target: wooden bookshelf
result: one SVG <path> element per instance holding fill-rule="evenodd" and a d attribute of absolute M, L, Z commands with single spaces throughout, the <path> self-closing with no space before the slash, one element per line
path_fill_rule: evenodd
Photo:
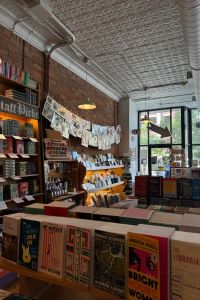
<path fill-rule="evenodd" d="M 61 279 L 51 275 L 40 272 L 33 271 L 18 264 L 8 260 L 1 257 L 0 258 L 0 264 L 1 268 L 4 268 L 10 271 L 17 272 L 20 276 L 20 291 L 22 294 L 26 294 L 28 296 L 34 296 L 30 294 L 32 289 L 32 293 L 34 293 L 33 289 L 33 286 L 37 287 L 38 286 L 38 282 L 44 282 L 45 287 L 47 282 L 48 283 L 53 285 L 60 286 L 72 289 L 73 290 L 77 290 L 77 289 L 81 291 L 86 292 L 91 295 L 93 295 L 99 299 L 112 300 L 114 300 L 121 299 L 109 293 L 96 289 L 92 288 L 88 288 L 81 285 L 72 281 L 65 279 Z"/>
<path fill-rule="evenodd" d="M 112 166 L 101 166 L 93 168 L 88 168 L 85 170 L 89 171 L 93 171 L 104 170 L 114 169 L 123 168 L 125 167 L 122 165 L 116 165 Z"/>
<path fill-rule="evenodd" d="M 13 182 L 14 183 L 26 182 L 30 183 L 31 180 L 39 179 L 36 185 L 40 187 L 37 190 L 33 188 L 35 190 L 37 199 L 39 202 L 43 202 L 43 183 L 42 158 L 40 145 L 38 142 L 40 139 L 40 91 L 38 83 L 36 88 L 32 88 L 24 84 L 14 80 L 12 80 L 0 74 L 0 118 L 2 122 L 8 120 L 14 120 L 19 122 L 20 128 L 20 134 L 16 135 L 10 135 L 8 131 L 3 132 L 1 139 L 12 139 L 13 146 L 16 145 L 18 140 L 28 143 L 29 140 L 35 143 L 36 152 L 32 154 L 26 153 L 23 154 L 15 153 L 15 147 L 13 149 L 13 153 L 0 153 L 5 155 L 4 159 L 0 154 L 0 161 L 11 160 L 16 160 L 15 165 L 19 162 L 26 162 L 34 163 L 37 167 L 35 174 L 34 174 L 20 175 L 11 176 L 4 178 L 5 180 L 0 181 L 1 186 L 8 185 Z M 6 90 L 12 90 L 11 93 L 15 94 L 14 90 L 18 91 L 23 97 L 24 101 L 18 99 L 12 98 L 8 98 L 4 95 Z M 28 135 L 27 131 L 21 131 L 21 126 L 26 123 L 31 124 L 35 135 L 33 136 Z M 19 198 L 23 198 L 23 196 L 19 194 Z M 29 195 L 33 193 L 30 189 Z M 16 202 L 16 208 L 19 206 Z M 16 167 L 15 169 L 15 175 L 16 173 Z M 13 202 L 11 198 L 10 202 Z"/>

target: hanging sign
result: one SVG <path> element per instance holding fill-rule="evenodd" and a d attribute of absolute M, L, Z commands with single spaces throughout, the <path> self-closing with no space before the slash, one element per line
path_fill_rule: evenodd
<path fill-rule="evenodd" d="M 11 114 L 32 119 L 39 119 L 39 108 L 37 107 L 24 102 L 19 101 L 9 98 L 3 97 L 5 96 L 0 96 L 0 112 L 3 112 Z"/>

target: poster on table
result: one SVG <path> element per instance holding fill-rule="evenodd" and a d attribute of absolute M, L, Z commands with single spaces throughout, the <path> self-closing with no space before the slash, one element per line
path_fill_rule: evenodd
<path fill-rule="evenodd" d="M 43 109 L 42 114 L 45 118 L 51 122 L 53 118 L 54 112 L 54 110 L 52 110 L 51 105 L 48 104 L 48 102 L 45 102 Z"/>

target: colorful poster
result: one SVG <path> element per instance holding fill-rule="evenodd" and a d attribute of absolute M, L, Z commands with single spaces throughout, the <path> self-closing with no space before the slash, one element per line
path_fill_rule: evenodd
<path fill-rule="evenodd" d="M 101 289 L 114 294 L 121 297 L 125 297 L 125 235 L 114 233 L 106 232 L 98 230 L 95 230 L 94 265 L 94 280 L 93 280 L 95 288 Z"/>
<path fill-rule="evenodd" d="M 141 234 L 133 233 L 129 233 L 128 236 L 128 298 L 138 300 L 138 299 L 161 300 L 160 295 L 160 264 L 159 247 L 159 243 L 158 239 L 148 236 Z"/>
<path fill-rule="evenodd" d="M 21 232 L 20 236 L 19 251 L 19 263 L 31 269 L 36 270 L 37 270 L 38 262 L 38 254 L 39 242 L 40 226 L 40 222 L 31 220 L 26 220 L 22 219 L 21 222 L 21 228 L 20 232 Z"/>
<path fill-rule="evenodd" d="M 60 225 L 47 223 L 43 223 L 42 225 L 41 232 L 41 238 L 40 253 L 41 251 L 40 257 L 39 270 L 46 273 L 49 273 L 57 277 L 62 277 L 63 273 L 63 267 L 64 245 L 64 226 Z"/>

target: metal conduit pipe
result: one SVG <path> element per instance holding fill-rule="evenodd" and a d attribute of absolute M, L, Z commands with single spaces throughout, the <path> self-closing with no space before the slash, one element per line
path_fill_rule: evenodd
<path fill-rule="evenodd" d="M 190 68 L 191 66 L 193 76 L 194 84 L 195 95 L 198 105 L 198 109 L 200 109 L 200 0 L 178 0 L 178 4 L 180 15 L 183 30 L 187 51 L 189 62 Z"/>

